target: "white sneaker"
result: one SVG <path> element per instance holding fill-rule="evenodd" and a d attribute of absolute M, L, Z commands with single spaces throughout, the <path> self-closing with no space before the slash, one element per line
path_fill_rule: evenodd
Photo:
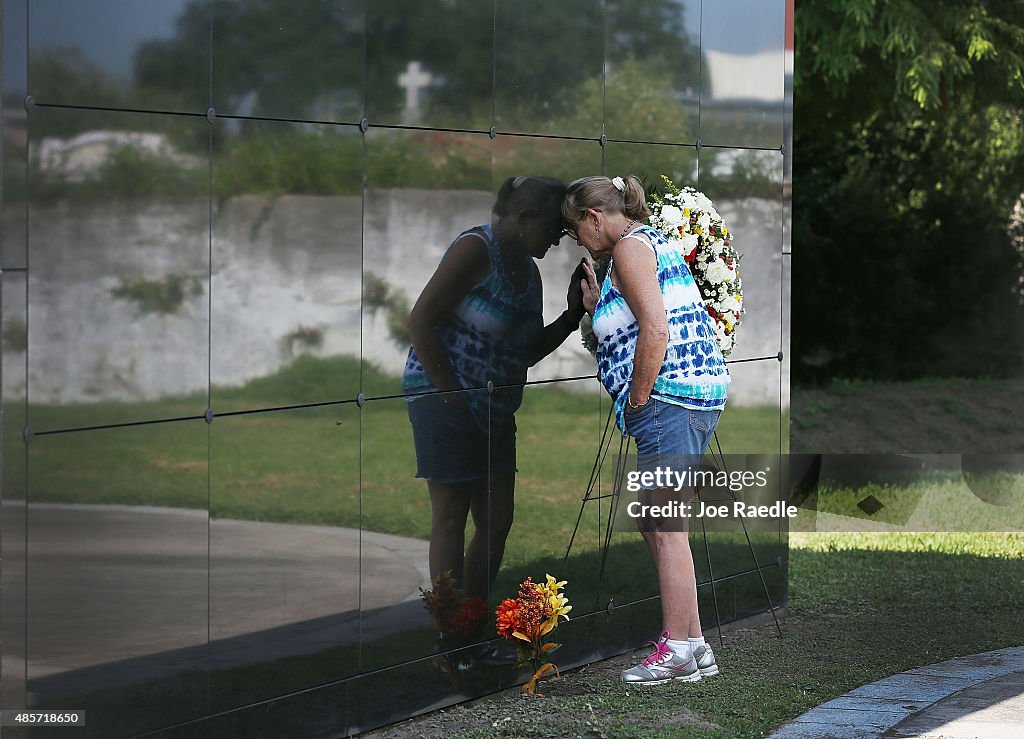
<path fill-rule="evenodd" d="M 700 673 L 703 677 L 711 677 L 719 674 L 720 671 L 718 667 L 711 647 L 708 643 L 698 648 L 694 653 L 694 657 L 698 666 Z"/>
<path fill-rule="evenodd" d="M 692 654 L 681 656 L 673 652 L 667 644 L 670 634 L 666 631 L 661 634 L 658 642 L 650 642 L 656 648 L 642 663 L 621 673 L 622 681 L 628 683 L 654 685 L 666 683 L 672 680 L 679 680 L 687 682 L 693 682 L 701 680 L 701 672 Z"/>

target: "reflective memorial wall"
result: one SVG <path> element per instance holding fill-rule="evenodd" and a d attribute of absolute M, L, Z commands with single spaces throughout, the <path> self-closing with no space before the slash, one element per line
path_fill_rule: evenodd
<path fill-rule="evenodd" d="M 431 390 L 410 404 L 401 382 L 411 340 L 409 315 L 420 296 L 453 239 L 468 228 L 491 223 L 496 194 L 510 176 L 638 175 L 651 187 L 663 175 L 705 191 L 725 218 L 742 258 L 747 316 L 728 364 L 733 382 L 716 438 L 727 455 L 757 455 L 788 451 L 789 137 L 792 92 L 784 0 L 537 1 L 209 0 L 3 0 L 2 331 L 2 708 L 84 709 L 87 736 L 332 736 L 360 731 L 523 682 L 489 621 L 462 639 L 440 635 L 420 597 L 440 563 L 465 559 L 465 583 L 481 582 L 490 612 L 528 576 L 563 578 L 574 611 L 558 632 L 562 669 L 633 649 L 661 628 L 656 575 L 639 533 L 611 515 L 619 436 L 605 436 L 609 404 L 578 331 L 530 369 L 524 383 L 484 382 L 453 394 Z M 735 520 L 731 529 L 690 531 L 704 632 L 786 602 L 786 525 L 748 530 Z M 410 406 L 429 415 L 454 406 L 468 414 L 432 462 L 445 468 L 451 450 L 478 443 L 477 468 L 458 483 L 476 497 L 437 496 L 418 475 Z M 538 260 L 545 324 L 565 311 L 568 280 L 584 251 L 566 236 Z M 595 472 L 603 440 L 613 448 Z"/>

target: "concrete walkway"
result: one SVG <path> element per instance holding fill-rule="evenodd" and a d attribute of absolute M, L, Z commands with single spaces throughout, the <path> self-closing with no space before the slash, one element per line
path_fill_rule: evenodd
<path fill-rule="evenodd" d="M 863 686 L 813 709 L 782 726 L 768 739 L 851 739 L 920 737 L 930 739 L 1006 739 L 1024 737 L 1024 646 L 972 655 L 914 669 Z"/>
<path fill-rule="evenodd" d="M 5 563 L 6 613 L 20 624 L 20 631 L 11 631 L 9 651 L 21 655 L 23 673 L 44 694 L 74 693 L 84 686 L 108 688 L 139 683 L 192 669 L 229 668 L 352 645 L 431 622 L 420 602 L 419 587 L 430 587 L 427 565 L 428 541 L 339 527 L 217 519 L 200 510 L 138 506 L 34 503 L 27 505 L 29 524 L 28 560 L 11 546 Z M 26 513 L 24 501 L 3 501 L 6 522 Z"/>

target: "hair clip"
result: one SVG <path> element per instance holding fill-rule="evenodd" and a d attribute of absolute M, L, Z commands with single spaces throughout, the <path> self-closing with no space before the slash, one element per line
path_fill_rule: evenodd
<path fill-rule="evenodd" d="M 512 189 L 515 189 L 522 185 L 529 177 L 523 176 L 517 176 L 513 181 L 512 185 Z"/>
<path fill-rule="evenodd" d="M 614 187 L 619 191 L 624 193 L 625 189 L 625 183 L 621 177 L 616 176 L 611 180 Z"/>

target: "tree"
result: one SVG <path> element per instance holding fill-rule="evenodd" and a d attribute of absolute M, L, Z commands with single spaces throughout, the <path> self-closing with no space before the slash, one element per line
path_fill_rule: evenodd
<path fill-rule="evenodd" d="M 335 118 L 355 122 L 362 115 L 364 94 L 370 123 L 392 120 L 403 104 L 405 94 L 396 81 L 409 62 L 419 60 L 434 78 L 427 99 L 432 124 L 464 129 L 467 120 L 486 131 L 490 124 L 494 98 L 514 101 L 519 118 L 533 122 L 566 113 L 581 82 L 603 72 L 606 56 L 614 62 L 631 55 L 650 71 L 668 76 L 679 89 L 696 84 L 700 73 L 699 52 L 685 31 L 680 5 L 673 0 L 560 0 L 526 0 L 493 4 L 474 0 L 303 0 L 191 0 L 179 17 L 174 38 L 145 43 L 137 53 L 135 68 L 136 84 L 173 91 L 195 75 L 182 73 L 183 65 L 203 65 L 208 57 L 196 51 L 209 48 L 211 17 L 213 26 L 213 80 L 215 105 L 235 109 L 245 100 L 245 115 L 327 118 L 316 114 L 325 103 Z"/>
<path fill-rule="evenodd" d="M 247 98 L 251 98 L 249 114 L 271 116 L 306 112 L 314 102 L 340 89 L 352 91 L 357 110 L 361 102 L 363 51 L 363 11 L 350 1 L 290 0 L 287 4 L 276 0 L 214 0 L 213 4 L 200 0 L 191 0 L 177 20 L 177 33 L 173 38 L 145 43 L 136 54 L 135 73 L 137 85 L 174 91 L 197 75 L 183 73 L 185 68 L 209 63 L 207 53 L 198 53 L 210 47 L 211 21 L 213 28 L 213 85 L 215 105 L 234 111 Z"/>
<path fill-rule="evenodd" d="M 888 107 L 909 116 L 946 109 L 954 98 L 977 106 L 992 102 L 1021 103 L 1024 99 L 1024 5 L 1018 0 L 947 0 L 940 4 L 923 0 L 802 0 L 796 15 L 797 61 L 794 78 L 796 88 L 833 102 L 859 103 L 863 108 L 848 104 L 826 119 L 838 118 L 838 112 L 849 121 Z"/>
<path fill-rule="evenodd" d="M 1009 373 L 1020 369 L 1024 321 L 1010 297 L 1019 265 L 1006 236 L 1006 223 L 1024 178 L 1024 4 L 1010 0 L 955 0 L 940 4 L 918 0 L 804 0 L 796 14 L 797 53 L 795 87 L 793 344 L 797 356 L 794 379 L 805 382 L 837 376 L 905 378 L 940 374 L 988 375 Z"/>

